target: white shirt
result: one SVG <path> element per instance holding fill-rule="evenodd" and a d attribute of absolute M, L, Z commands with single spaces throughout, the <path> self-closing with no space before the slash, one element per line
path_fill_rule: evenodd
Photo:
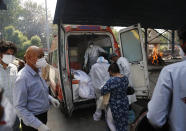
<path fill-rule="evenodd" d="M 11 64 L 10 63 L 6 69 L 3 68 L 3 65 L 0 64 L 0 88 L 4 88 L 4 96 L 9 100 L 12 105 L 13 103 L 13 89 L 15 85 L 15 83 L 17 72 L 17 67 L 15 65 Z"/>
<path fill-rule="evenodd" d="M 186 129 L 186 103 L 182 100 L 185 99 L 186 101 L 186 60 L 184 60 L 184 61 L 169 65 L 163 68 L 160 74 L 155 88 L 153 94 L 152 98 L 148 105 L 148 110 L 147 117 L 151 123 L 155 126 L 161 127 L 161 126 L 165 124 L 168 119 L 169 124 L 171 128 L 171 131 L 185 131 Z"/>
<path fill-rule="evenodd" d="M 119 65 L 120 72 L 121 74 L 126 76 L 127 77 L 128 77 L 129 82 L 129 86 L 133 86 L 132 83 L 131 74 L 130 65 L 128 61 L 125 57 L 120 57 L 117 61 L 118 67 Z M 131 103 L 138 101 L 136 99 L 136 95 L 134 94 L 132 95 L 128 95 L 129 104 L 133 104 Z"/>
<path fill-rule="evenodd" d="M 4 115 L 3 119 L 6 123 L 7 126 L 12 127 L 13 126 L 16 119 L 16 112 L 13 106 L 8 100 L 6 97 L 3 97 L 2 101 L 2 105 L 4 108 Z"/>
<path fill-rule="evenodd" d="M 128 61 L 125 57 L 120 57 L 117 61 L 118 67 L 119 65 L 120 72 L 121 74 L 127 76 L 129 79 L 130 74 L 130 65 Z M 129 80 L 129 81 L 130 81 L 131 80 Z"/>

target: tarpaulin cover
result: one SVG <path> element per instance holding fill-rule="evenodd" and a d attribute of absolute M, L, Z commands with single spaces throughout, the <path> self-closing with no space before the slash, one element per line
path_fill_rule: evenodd
<path fill-rule="evenodd" d="M 143 27 L 159 28 L 170 29 L 176 29 L 182 25 L 186 23 L 186 1 L 182 0 L 176 1 L 178 0 L 58 0 L 57 2 L 54 23 L 58 23 L 60 18 L 64 24 L 69 24 L 92 25 L 97 25 L 120 26 L 129 26 L 140 22 Z"/>

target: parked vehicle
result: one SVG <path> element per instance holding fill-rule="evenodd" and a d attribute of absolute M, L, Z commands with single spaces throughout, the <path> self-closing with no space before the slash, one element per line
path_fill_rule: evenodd
<path fill-rule="evenodd" d="M 149 83 L 148 76 L 147 63 L 145 51 L 143 41 L 141 35 L 141 29 L 139 24 L 134 26 L 129 27 L 124 29 L 119 32 L 119 45 L 116 41 L 111 29 L 109 27 L 101 26 L 71 26 L 63 27 L 60 22 L 59 28 L 58 37 L 56 36 L 53 41 L 51 47 L 49 54 L 49 61 L 50 65 L 49 78 L 51 85 L 50 87 L 52 94 L 60 100 L 61 104 L 62 111 L 66 114 L 71 115 L 72 111 L 76 109 L 81 108 L 88 107 L 95 104 L 95 99 L 84 99 L 79 97 L 78 99 L 74 99 L 73 89 L 73 85 L 78 83 L 74 81 L 72 76 L 71 69 L 79 70 L 83 70 L 84 55 L 86 50 L 88 46 L 88 41 L 93 41 L 97 45 L 101 47 L 109 53 L 115 52 L 119 55 L 126 57 L 129 61 L 131 65 L 132 82 L 136 92 L 137 97 L 148 97 L 148 91 Z"/>
<path fill-rule="evenodd" d="M 109 53 L 113 53 L 114 52 L 120 55 L 120 53 L 118 45 L 114 36 L 111 29 L 109 27 L 103 26 L 68 26 L 60 29 L 58 37 L 56 35 L 51 45 L 51 48 L 49 54 L 49 65 L 50 63 L 49 79 L 51 84 L 50 87 L 52 94 L 60 100 L 62 106 L 61 107 L 63 112 L 69 115 L 71 115 L 72 111 L 76 109 L 81 108 L 88 107 L 92 105 L 95 105 L 95 99 L 87 99 L 79 97 L 78 98 L 72 93 L 74 93 L 74 89 L 78 83 L 78 81 L 73 79 L 72 70 L 83 70 L 84 58 L 85 52 L 88 47 L 89 40 L 90 42 L 91 40 L 94 44 L 99 46 Z"/>

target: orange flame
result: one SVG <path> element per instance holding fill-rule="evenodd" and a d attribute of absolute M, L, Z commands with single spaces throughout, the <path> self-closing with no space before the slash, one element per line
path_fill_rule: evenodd
<path fill-rule="evenodd" d="M 158 50 L 156 46 L 153 48 L 152 60 L 152 64 L 158 64 L 159 63 L 158 56 Z"/>

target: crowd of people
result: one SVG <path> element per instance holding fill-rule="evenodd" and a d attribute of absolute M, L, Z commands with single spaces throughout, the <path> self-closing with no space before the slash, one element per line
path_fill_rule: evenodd
<path fill-rule="evenodd" d="M 25 66 L 23 67 L 24 62 L 20 60 L 18 68 L 13 64 L 12 64 L 15 59 L 15 56 L 17 49 L 14 43 L 6 41 L 1 41 L 0 44 L 0 89 L 4 89 L 4 94 L 1 100 L 1 110 L 0 129 L 6 129 L 6 131 L 20 131 L 20 122 L 22 127 L 22 131 L 50 131 L 50 128 L 46 126 L 47 120 L 47 113 L 49 109 L 49 105 L 51 102 L 54 107 L 58 108 L 60 105 L 59 101 L 49 95 L 48 90 L 48 86 L 45 81 L 41 76 L 41 68 L 47 65 L 47 63 L 44 57 L 44 53 L 42 49 L 38 47 L 34 46 L 29 47 L 26 52 L 24 57 L 26 62 Z M 0 92 L 3 93 L 3 91 Z"/>
<path fill-rule="evenodd" d="M 49 95 L 48 88 L 49 85 L 42 76 L 41 68 L 47 65 L 46 59 L 44 57 L 44 53 L 42 49 L 36 46 L 30 46 L 26 51 L 24 57 L 25 61 L 19 61 L 19 65 L 17 68 L 13 63 L 17 49 L 14 43 L 6 41 L 1 41 L 0 44 L 0 130 L 5 131 L 20 131 L 20 123 L 21 125 L 22 131 L 50 131 L 51 129 L 46 125 L 47 121 L 47 114 L 51 102 L 54 107 L 59 108 L 60 104 L 58 100 Z M 97 103 L 96 110 L 92 118 L 97 121 L 101 119 L 102 114 L 102 110 L 104 110 L 108 130 L 115 131 L 128 131 L 128 122 L 130 106 L 133 102 L 136 102 L 136 98 L 135 93 L 128 93 L 128 88 L 133 86 L 131 78 L 132 78 L 130 71 L 130 65 L 128 61 L 125 57 L 120 57 L 114 53 L 108 56 L 102 48 L 95 46 L 91 42 L 90 49 L 86 51 L 84 67 L 89 73 L 95 91 Z M 155 88 L 153 94 L 152 98 L 148 105 L 148 109 L 147 118 L 151 125 L 156 128 L 160 128 L 168 123 L 171 131 L 184 131 L 186 128 L 185 122 L 186 116 L 186 91 L 184 78 L 186 77 L 186 66 L 185 59 L 181 62 L 169 65 L 163 68 L 161 72 Z M 183 26 L 178 32 L 180 43 L 184 53 L 186 53 L 186 26 Z M 90 58 L 89 59 L 90 53 L 97 54 Z M 98 49 L 100 53 L 95 53 Z"/>

